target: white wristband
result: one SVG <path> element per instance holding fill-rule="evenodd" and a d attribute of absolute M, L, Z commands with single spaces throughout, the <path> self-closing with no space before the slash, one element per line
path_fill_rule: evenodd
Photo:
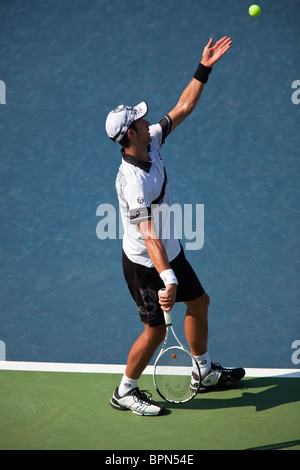
<path fill-rule="evenodd" d="M 170 284 L 178 284 L 178 282 L 174 272 L 172 269 L 168 269 L 160 273 L 160 276 L 163 281 L 165 286 L 169 285 Z"/>

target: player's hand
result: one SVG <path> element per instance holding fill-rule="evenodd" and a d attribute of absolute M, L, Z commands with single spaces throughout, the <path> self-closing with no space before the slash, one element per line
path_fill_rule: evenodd
<path fill-rule="evenodd" d="M 213 45 L 213 40 L 211 37 L 205 48 L 204 47 L 201 63 L 208 67 L 212 67 L 215 63 L 219 61 L 224 54 L 228 51 L 231 46 L 232 42 L 231 38 L 225 36 L 214 44 Z"/>
<path fill-rule="evenodd" d="M 168 285 L 167 285 L 164 291 L 164 292 L 159 291 L 158 294 L 159 298 L 159 302 L 161 306 L 162 310 L 167 311 L 167 312 L 171 310 L 175 303 L 176 298 L 177 286 L 176 284 L 170 284 Z"/>

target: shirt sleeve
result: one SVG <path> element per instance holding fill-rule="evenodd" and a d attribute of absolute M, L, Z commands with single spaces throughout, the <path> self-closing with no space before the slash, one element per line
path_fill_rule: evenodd
<path fill-rule="evenodd" d="M 137 182 L 126 184 L 124 192 L 124 196 L 127 203 L 128 204 L 129 220 L 131 224 L 137 225 L 144 221 L 151 219 L 151 205 L 150 196 L 146 186 L 141 184 Z"/>
<path fill-rule="evenodd" d="M 159 148 L 160 148 L 165 141 L 166 137 L 170 134 L 172 125 L 172 120 L 169 115 L 167 115 L 162 119 L 157 124 L 150 126 L 150 133 L 151 137 L 155 139 Z"/>

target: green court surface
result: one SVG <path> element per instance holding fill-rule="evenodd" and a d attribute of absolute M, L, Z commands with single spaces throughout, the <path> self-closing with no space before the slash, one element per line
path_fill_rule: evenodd
<path fill-rule="evenodd" d="M 224 391 L 217 391 L 198 396 L 186 405 L 176 405 L 166 404 L 167 413 L 160 417 L 144 417 L 135 415 L 129 411 L 121 412 L 114 410 L 109 403 L 111 395 L 121 376 L 116 374 L 7 371 L 0 371 L 0 450 L 7 450 L 199 450 L 300 449 L 300 378 L 244 378 L 236 389 Z M 146 375 L 141 378 L 140 388 L 149 390 L 153 393 L 153 397 L 159 401 L 150 375 Z"/>

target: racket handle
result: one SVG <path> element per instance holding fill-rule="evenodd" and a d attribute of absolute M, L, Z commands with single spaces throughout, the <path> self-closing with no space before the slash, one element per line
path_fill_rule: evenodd
<path fill-rule="evenodd" d="M 166 325 L 167 326 L 171 326 L 172 324 L 172 318 L 171 311 L 168 312 L 164 311 L 163 314 L 164 312 L 164 317 Z"/>

